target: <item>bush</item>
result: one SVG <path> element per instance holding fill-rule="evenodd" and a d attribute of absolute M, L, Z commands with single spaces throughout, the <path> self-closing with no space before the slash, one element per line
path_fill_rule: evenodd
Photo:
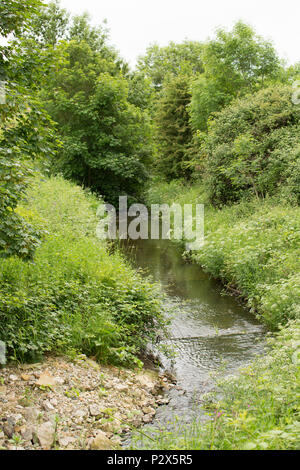
<path fill-rule="evenodd" d="M 201 152 L 206 154 L 206 173 L 210 199 L 213 204 L 218 205 L 232 203 L 240 200 L 248 195 L 254 195 L 258 198 L 276 194 L 284 190 L 285 197 L 291 197 L 299 204 L 299 154 L 300 112 L 299 107 L 294 105 L 291 98 L 293 90 L 291 86 L 276 85 L 260 91 L 253 95 L 237 100 L 232 104 L 216 115 L 215 119 L 210 123 L 207 137 L 202 145 Z"/>
<path fill-rule="evenodd" d="M 118 252 L 110 254 L 104 242 L 98 240 L 94 235 L 97 222 L 95 210 L 99 202 L 96 198 L 60 178 L 36 181 L 28 192 L 24 208 L 19 209 L 25 214 L 30 209 L 32 222 L 47 231 L 46 239 L 37 250 L 33 262 L 25 262 L 15 257 L 1 260 L 0 285 L 0 322 L 1 328 L 0 339 L 6 342 L 10 359 L 23 360 L 37 359 L 45 352 L 63 352 L 74 350 L 97 356 L 98 360 L 124 364 L 136 363 L 136 355 L 163 325 L 158 288 L 149 282 L 145 281 L 126 264 Z"/>

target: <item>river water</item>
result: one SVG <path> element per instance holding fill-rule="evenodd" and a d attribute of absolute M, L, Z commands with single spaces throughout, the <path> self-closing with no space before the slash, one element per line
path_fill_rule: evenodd
<path fill-rule="evenodd" d="M 213 375 L 217 372 L 223 374 L 233 373 L 240 367 L 251 361 L 255 355 L 263 352 L 265 331 L 263 327 L 248 310 L 238 303 L 236 299 L 222 292 L 222 286 L 208 275 L 198 265 L 183 261 L 180 247 L 168 240 L 152 240 L 126 240 L 121 243 L 122 250 L 135 268 L 140 268 L 145 275 L 151 275 L 154 280 L 160 282 L 166 295 L 165 306 L 168 315 L 172 317 L 167 344 L 172 346 L 176 357 L 169 359 L 162 357 L 163 365 L 176 376 L 177 386 L 168 391 L 169 404 L 158 408 L 153 426 L 167 426 L 177 417 L 188 422 L 194 415 L 199 413 L 197 405 L 201 399 L 201 395 L 211 389 L 214 384 Z"/>

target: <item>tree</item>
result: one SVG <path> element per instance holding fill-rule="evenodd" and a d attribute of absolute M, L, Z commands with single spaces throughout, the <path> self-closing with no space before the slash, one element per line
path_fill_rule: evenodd
<path fill-rule="evenodd" d="M 176 76 L 180 74 L 192 75 L 202 73 L 203 69 L 202 58 L 201 58 L 203 47 L 201 43 L 194 41 L 185 41 L 182 43 L 177 44 L 171 41 L 167 47 L 161 47 L 155 44 L 148 48 L 145 57 L 139 57 L 137 69 L 144 74 L 146 78 L 150 79 L 156 90 L 160 90 L 167 75 Z"/>
<path fill-rule="evenodd" d="M 7 256 L 15 254 L 25 259 L 32 257 L 34 250 L 39 243 L 40 233 L 36 230 L 16 212 L 16 207 L 25 190 L 28 178 L 32 175 L 33 162 L 53 153 L 55 140 L 51 121 L 43 110 L 38 99 L 33 97 L 19 68 L 15 66 L 18 59 L 16 50 L 8 45 L 5 52 L 5 59 L 2 63 L 2 75 L 8 81 L 5 85 L 5 102 L 0 104 L 0 237 L 0 256 Z M 24 27 L 24 22 L 29 20 L 29 13 L 35 13 L 40 3 L 35 1 L 17 2 L 9 2 L 3 1 L 1 5 L 0 30 L 2 37 L 6 37 L 10 33 L 14 33 L 15 38 Z"/>
<path fill-rule="evenodd" d="M 140 58 L 138 62 L 137 75 L 143 77 L 147 84 L 149 92 L 148 109 L 155 123 L 155 139 L 157 150 L 156 167 L 167 179 L 181 177 L 188 178 L 191 173 L 189 165 L 189 146 L 192 138 L 187 107 L 190 102 L 191 97 L 189 89 L 190 85 L 190 77 L 203 72 L 202 55 L 203 47 L 201 43 L 194 41 L 185 41 L 179 44 L 171 42 L 165 48 L 154 44 L 148 48 L 145 56 Z"/>
<path fill-rule="evenodd" d="M 6 37 L 11 33 L 17 35 L 26 27 L 26 23 L 34 14 L 38 12 L 40 7 L 42 6 L 42 2 L 39 0 L 25 0 L 21 1 L 17 0 L 1 0 L 0 7 L 0 35 Z"/>
<path fill-rule="evenodd" d="M 70 15 L 66 10 L 61 8 L 60 5 L 59 0 L 54 0 L 46 5 L 44 4 L 40 6 L 39 10 L 32 15 L 29 23 L 23 36 L 33 39 L 42 47 L 55 46 L 59 40 L 66 38 L 69 22 Z"/>
<path fill-rule="evenodd" d="M 128 101 L 128 83 L 121 73 L 118 62 L 106 59 L 100 52 L 94 51 L 85 40 L 61 43 L 57 48 L 58 56 L 58 67 L 48 78 L 48 87 L 43 96 L 46 106 L 51 116 L 59 125 L 60 136 L 64 145 L 60 155 L 53 161 L 53 171 L 62 173 L 67 177 L 102 194 L 109 202 L 115 202 L 120 194 L 127 194 L 133 197 L 139 195 L 147 175 L 146 165 L 150 156 L 149 143 L 149 126 L 147 114 Z"/>
<path fill-rule="evenodd" d="M 230 33 L 222 29 L 217 30 L 216 39 L 210 41 L 205 45 L 202 56 L 204 68 L 204 74 L 196 78 L 192 86 L 192 97 L 190 109 L 191 121 L 194 129 L 206 130 L 209 116 L 214 112 L 229 104 L 234 97 L 241 96 L 249 92 L 253 92 L 265 86 L 272 80 L 276 78 L 281 70 L 279 60 L 272 44 L 254 33 L 253 28 L 239 21 Z"/>
<path fill-rule="evenodd" d="M 165 80 L 161 94 L 156 106 L 155 120 L 157 129 L 157 140 L 158 146 L 156 167 L 159 171 L 168 179 L 185 177 L 183 178 L 188 178 L 190 174 L 187 158 L 187 152 L 192 139 L 192 132 L 189 121 L 189 115 L 187 109 L 191 97 L 189 89 L 189 78 L 184 74 Z"/>

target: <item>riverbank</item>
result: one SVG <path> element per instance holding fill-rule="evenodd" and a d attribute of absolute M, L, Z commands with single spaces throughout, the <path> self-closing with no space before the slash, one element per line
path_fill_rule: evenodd
<path fill-rule="evenodd" d="M 300 432 L 299 407 L 300 373 L 300 321 L 294 321 L 270 340 L 268 354 L 257 358 L 248 366 L 236 371 L 236 373 L 216 383 L 214 391 L 203 396 L 199 391 L 199 397 L 202 403 L 199 407 L 199 417 L 187 424 L 179 419 L 174 421 L 174 426 L 168 429 L 162 427 L 156 431 L 152 428 L 151 441 L 144 436 L 136 435 L 137 448 L 169 450 L 299 450 L 300 446 L 299 436 Z M 145 429 L 149 433 L 151 429 Z"/>
<path fill-rule="evenodd" d="M 144 440 L 143 448 L 174 449 L 299 449 L 299 418 L 300 400 L 299 349 L 300 339 L 299 304 L 300 280 L 299 275 L 300 251 L 300 209 L 274 200 L 252 201 L 217 209 L 205 204 L 205 245 L 201 251 L 189 254 L 193 261 L 199 264 L 214 277 L 222 280 L 223 284 L 248 305 L 254 315 L 273 329 L 281 329 L 270 341 L 270 347 L 266 355 L 257 359 L 236 377 L 229 377 L 220 383 L 213 394 L 203 397 L 207 419 L 206 423 L 195 420 L 192 425 L 179 425 L 176 432 L 159 430 L 155 443 Z M 155 184 L 149 194 L 148 203 L 208 203 L 202 186 L 187 187 L 179 182 L 168 183 Z"/>
<path fill-rule="evenodd" d="M 167 378 L 151 370 L 132 370 L 102 365 L 84 355 L 79 355 L 75 358 L 61 357 L 49 357 L 40 363 L 11 366 L 0 369 L 0 448 L 12 450 L 73 449 L 92 449 L 96 450 L 121 449 L 121 438 L 130 431 L 152 421 L 158 406 L 166 402 L 163 392 L 173 386 Z"/>
<path fill-rule="evenodd" d="M 7 362 L 39 362 L 47 353 L 62 354 L 83 354 L 96 357 L 99 362 L 127 367 L 142 366 L 139 356 L 149 342 L 153 341 L 165 323 L 161 309 L 161 298 L 159 287 L 140 276 L 117 250 L 112 251 L 106 242 L 96 237 L 97 218 L 96 211 L 101 201 L 86 191 L 60 177 L 48 178 L 41 176 L 32 181 L 25 197 L 17 210 L 40 234 L 39 245 L 32 260 L 25 261 L 15 256 L 0 259 L 0 340 L 5 343 Z"/>
<path fill-rule="evenodd" d="M 170 205 L 174 202 L 182 205 L 202 203 L 205 205 L 205 242 L 201 250 L 188 253 L 189 258 L 198 264 L 214 278 L 220 279 L 225 287 L 244 301 L 252 312 L 271 329 L 276 330 L 280 324 L 285 325 L 288 320 L 300 317 L 300 208 L 274 199 L 258 200 L 254 199 L 218 209 L 209 204 L 204 189 L 200 184 L 191 186 L 185 185 L 179 181 L 174 181 L 170 184 L 157 182 L 149 191 L 148 203 L 166 203 Z"/>

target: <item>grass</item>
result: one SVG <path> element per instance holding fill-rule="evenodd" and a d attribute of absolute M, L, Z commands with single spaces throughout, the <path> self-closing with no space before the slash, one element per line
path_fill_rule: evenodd
<path fill-rule="evenodd" d="M 97 239 L 95 235 L 97 220 L 95 213 L 100 201 L 80 188 L 60 178 L 36 179 L 29 188 L 26 199 L 18 210 L 24 216 L 44 232 L 44 238 L 36 253 L 32 262 L 25 262 L 16 257 L 0 260 L 0 339 L 6 343 L 10 360 L 26 361 L 39 359 L 46 352 L 72 353 L 81 352 L 95 356 L 103 362 L 110 362 L 125 365 L 141 365 L 136 355 L 164 324 L 160 306 L 160 295 L 156 286 L 144 280 L 130 268 L 118 251 L 111 253 L 106 243 Z"/>

